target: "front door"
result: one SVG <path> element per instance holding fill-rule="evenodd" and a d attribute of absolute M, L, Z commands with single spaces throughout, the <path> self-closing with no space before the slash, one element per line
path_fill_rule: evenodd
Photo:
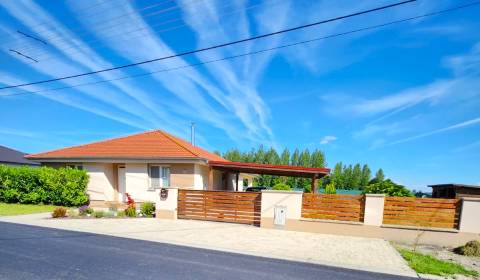
<path fill-rule="evenodd" d="M 125 166 L 118 166 L 118 191 L 119 197 L 118 195 L 119 202 L 124 202 L 125 200 L 126 185 L 125 184 L 125 174 L 126 176 L 125 170 Z"/>

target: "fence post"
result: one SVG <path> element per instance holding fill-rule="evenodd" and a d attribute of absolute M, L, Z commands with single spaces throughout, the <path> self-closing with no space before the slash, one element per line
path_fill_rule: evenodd
<path fill-rule="evenodd" d="M 289 223 L 300 220 L 302 207 L 302 192 L 286 191 L 265 190 L 262 191 L 261 204 L 261 227 L 272 228 L 281 228 L 288 229 Z M 281 217 L 274 217 L 280 214 L 285 216 Z M 275 222 L 274 218 L 277 218 L 277 225 Z M 277 212 L 275 215 L 275 210 L 277 207 Z M 281 224 L 283 221 L 285 224 Z"/>
<path fill-rule="evenodd" d="M 366 225 L 377 226 L 381 226 L 383 222 L 383 218 L 385 198 L 385 194 L 365 194 L 365 201 L 364 224 Z"/>
<path fill-rule="evenodd" d="M 162 188 L 158 193 L 156 200 L 156 218 L 169 219 L 177 219 L 177 215 L 178 193 L 178 188 Z M 166 197 L 164 196 L 166 191 Z M 163 191 L 163 196 L 162 194 Z"/>
<path fill-rule="evenodd" d="M 480 221 L 478 216 L 480 212 L 480 198 L 468 197 L 462 197 L 462 205 L 460 218 L 459 229 L 460 232 L 476 233 L 480 233 Z"/>

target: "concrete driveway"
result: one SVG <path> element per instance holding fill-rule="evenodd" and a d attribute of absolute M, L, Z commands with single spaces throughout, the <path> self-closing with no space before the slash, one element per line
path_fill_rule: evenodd
<path fill-rule="evenodd" d="M 341 236 L 256 228 L 252 226 L 234 224 L 185 220 L 137 219 L 51 219 L 48 214 L 34 214 L 11 217 L 1 217 L 0 221 L 18 223 L 37 226 L 85 232 L 181 245 L 274 258 L 326 265 L 406 276 L 416 276 L 396 250 L 386 241 L 378 239 Z"/>

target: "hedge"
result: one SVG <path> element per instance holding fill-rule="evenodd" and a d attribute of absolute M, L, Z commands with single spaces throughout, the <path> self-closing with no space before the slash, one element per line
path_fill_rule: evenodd
<path fill-rule="evenodd" d="M 48 167 L 35 168 L 27 167 L 13 167 L 0 165 L 0 201 L 10 203 L 37 204 L 41 203 L 68 206 L 79 206 L 87 204 L 89 201 L 86 191 L 89 178 L 86 172 L 82 170 L 67 168 L 56 169 Z"/>

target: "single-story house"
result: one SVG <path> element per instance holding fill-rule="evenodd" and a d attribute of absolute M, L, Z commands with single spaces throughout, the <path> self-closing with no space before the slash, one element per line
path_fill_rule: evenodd
<path fill-rule="evenodd" d="M 4 146 L 0 146 L 0 164 L 14 166 L 20 166 L 24 165 L 31 166 L 38 166 L 41 164 L 39 163 L 25 158 L 26 153 L 21 152 Z"/>
<path fill-rule="evenodd" d="M 138 201 L 155 200 L 157 189 L 164 187 L 172 187 L 202 190 L 216 190 L 243 191 L 243 179 L 247 178 L 250 185 L 252 174 L 265 174 L 314 178 L 312 186 L 316 187 L 316 180 L 328 174 L 329 169 L 292 166 L 282 166 L 262 164 L 240 163 L 228 161 L 220 156 L 193 145 L 186 141 L 161 130 L 154 130 L 131 135 L 97 142 L 29 155 L 26 158 L 38 161 L 45 165 L 53 167 L 71 167 L 86 170 L 90 178 L 87 191 L 92 201 L 125 202 L 125 192 Z"/>
<path fill-rule="evenodd" d="M 480 197 L 480 185 L 475 185 L 459 184 L 450 183 L 446 184 L 442 184 L 430 185 L 428 186 L 432 188 L 432 198 L 450 198 L 473 197 Z"/>

